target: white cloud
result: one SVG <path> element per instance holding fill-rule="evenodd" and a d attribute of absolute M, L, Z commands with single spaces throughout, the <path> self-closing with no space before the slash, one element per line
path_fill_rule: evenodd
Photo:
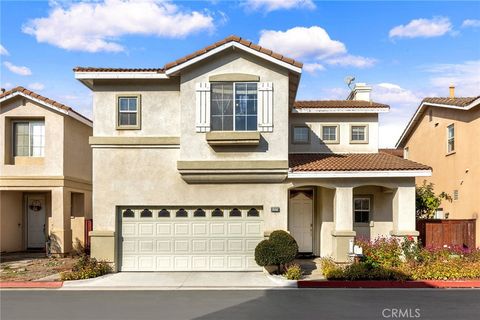
<path fill-rule="evenodd" d="M 462 26 L 463 27 L 480 27 L 480 20 L 472 19 L 467 19 L 463 21 Z"/>
<path fill-rule="evenodd" d="M 345 67 L 350 67 L 348 66 L 359 68 L 367 68 L 372 66 L 376 63 L 376 59 L 363 57 L 362 56 L 346 55 L 336 57 L 327 59 L 326 62 L 327 64 Z"/>
<path fill-rule="evenodd" d="M 7 61 L 6 60 L 3 64 L 8 70 L 16 74 L 24 76 L 28 76 L 32 74 L 31 70 L 27 67 L 23 66 L 17 66 Z"/>
<path fill-rule="evenodd" d="M 315 9 L 315 4 L 310 0 L 247 0 L 244 5 L 247 9 L 252 10 L 264 10 L 268 12 L 285 9 L 305 8 L 310 9 Z"/>
<path fill-rule="evenodd" d="M 421 101 L 422 97 L 416 94 L 412 91 L 404 88 L 396 84 L 384 82 L 379 84 L 373 85 L 372 92 L 372 98 L 374 101 L 391 105 L 393 110 L 396 105 L 412 106 L 417 106 L 420 101 Z"/>
<path fill-rule="evenodd" d="M 64 49 L 91 52 L 97 52 L 101 51 L 114 52 L 124 51 L 125 49 L 119 42 L 120 37 L 126 35 L 151 35 L 169 38 L 181 38 L 193 33 L 210 31 L 214 28 L 212 16 L 196 11 L 185 11 L 168 0 L 106 0 L 102 2 L 69 2 L 63 8 L 59 3 L 54 3 L 53 8 L 48 17 L 32 19 L 22 27 L 23 32 L 35 36 L 38 42 L 48 43 Z"/>
<path fill-rule="evenodd" d="M 38 82 L 34 82 L 34 83 L 29 84 L 27 87 L 32 90 L 35 91 L 40 91 L 44 89 L 45 87 L 46 86 L 42 83 Z"/>
<path fill-rule="evenodd" d="M 0 43 L 0 55 L 7 55 L 8 57 L 9 53 L 8 50 L 2 45 Z"/>
<path fill-rule="evenodd" d="M 259 45 L 293 58 L 316 58 L 320 59 L 334 55 L 346 53 L 346 47 L 342 42 L 331 39 L 327 32 L 322 28 L 318 26 L 313 26 L 309 28 L 303 27 L 295 27 L 286 31 L 262 30 L 260 36 Z"/>
<path fill-rule="evenodd" d="M 415 19 L 411 21 L 405 25 L 400 25 L 393 28 L 389 31 L 389 37 L 392 38 L 396 37 L 401 38 L 413 38 L 422 37 L 424 38 L 441 36 L 447 33 L 452 31 L 452 25 L 449 18 L 443 17 L 435 17 L 432 19 Z"/>
<path fill-rule="evenodd" d="M 322 71 L 325 70 L 325 67 L 319 63 L 306 63 L 303 65 L 303 69 L 308 72 L 310 73 L 314 73 L 318 71 Z"/>
<path fill-rule="evenodd" d="M 462 63 L 452 64 L 437 64 L 423 68 L 424 70 L 431 74 L 430 82 L 431 84 L 441 96 L 447 96 L 450 84 L 454 84 L 455 88 L 456 96 L 478 96 L 480 93 L 480 60 L 474 60 L 470 61 L 466 61 Z"/>

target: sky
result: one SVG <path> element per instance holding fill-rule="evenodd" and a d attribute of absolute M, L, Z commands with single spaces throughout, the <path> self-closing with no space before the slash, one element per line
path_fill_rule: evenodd
<path fill-rule="evenodd" d="M 76 66 L 117 67 L 159 67 L 233 34 L 237 35 L 305 63 L 296 100 L 345 99 L 350 91 L 344 82 L 345 76 L 354 76 L 357 82 L 365 82 L 373 87 L 372 97 L 375 102 L 385 103 L 391 106 L 390 113 L 380 115 L 380 147 L 393 147 L 404 128 L 423 98 L 429 96 L 447 96 L 450 84 L 456 85 L 456 96 L 480 96 L 480 2 L 389 1 L 365 2 L 295 0 L 189 1 L 141 0 L 71 1 L 2 1 L 0 3 L 0 86 L 7 89 L 21 85 L 43 95 L 68 105 L 87 116 L 92 117 L 92 96 L 90 91 L 74 78 L 72 69 Z"/>

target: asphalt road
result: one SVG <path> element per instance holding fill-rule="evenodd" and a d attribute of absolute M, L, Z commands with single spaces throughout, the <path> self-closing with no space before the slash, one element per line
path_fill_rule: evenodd
<path fill-rule="evenodd" d="M 140 320 L 145 319 L 273 319 L 277 320 L 284 319 L 294 320 L 299 319 L 451 319 L 459 320 L 480 319 L 480 290 L 413 289 L 296 289 L 288 290 L 191 291 L 108 291 L 8 290 L 0 290 L 0 320 L 24 320 L 33 319 L 37 320 L 116 319 Z"/>

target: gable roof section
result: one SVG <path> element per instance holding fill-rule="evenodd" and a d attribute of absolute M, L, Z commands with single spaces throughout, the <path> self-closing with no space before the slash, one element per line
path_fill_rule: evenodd
<path fill-rule="evenodd" d="M 59 112 L 70 116 L 75 119 L 91 127 L 93 124 L 91 120 L 79 113 L 70 107 L 61 103 L 38 94 L 25 88 L 21 86 L 19 86 L 4 92 L 0 94 L 0 103 L 8 100 L 17 96 L 22 96 L 33 101 Z"/>
<path fill-rule="evenodd" d="M 190 65 L 200 61 L 212 55 L 229 48 L 235 47 L 287 68 L 297 73 L 301 73 L 302 63 L 290 58 L 284 56 L 271 50 L 264 48 L 238 36 L 232 35 L 211 45 L 203 48 L 181 58 L 166 64 L 161 68 L 107 68 L 85 67 L 77 67 L 72 70 L 76 73 L 76 79 L 91 79 L 92 75 L 85 75 L 82 73 L 113 73 L 109 79 L 118 78 L 125 78 L 125 76 L 117 75 L 115 73 L 132 73 L 131 77 L 138 78 L 149 75 L 153 78 L 153 74 L 157 74 L 157 78 L 168 78 L 169 75 L 173 74 Z"/>
<path fill-rule="evenodd" d="M 454 98 L 444 97 L 430 97 L 424 98 L 411 119 L 410 120 L 396 144 L 396 148 L 403 148 L 411 135 L 415 129 L 416 125 L 420 120 L 421 117 L 424 113 L 426 108 L 431 107 L 447 108 L 450 109 L 459 110 L 460 112 L 469 110 L 480 105 L 480 95 L 475 97 L 458 97 Z"/>
<path fill-rule="evenodd" d="M 430 167 L 413 161 L 400 158 L 400 157 L 385 153 L 368 153 L 362 154 L 358 153 L 342 154 L 325 154 L 299 153 L 299 154 L 289 154 L 289 166 L 290 170 L 289 177 L 296 177 L 300 178 L 305 177 L 370 177 L 374 176 L 391 177 L 403 177 L 428 176 L 432 173 Z"/>
<path fill-rule="evenodd" d="M 293 113 L 315 113 L 346 112 L 344 113 L 357 112 L 365 113 L 372 112 L 370 113 L 389 112 L 389 105 L 369 101 L 357 100 L 307 100 L 305 101 L 295 101 L 293 108 Z"/>

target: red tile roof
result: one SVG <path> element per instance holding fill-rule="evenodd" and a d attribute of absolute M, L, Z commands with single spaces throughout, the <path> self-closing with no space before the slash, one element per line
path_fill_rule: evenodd
<path fill-rule="evenodd" d="M 386 148 L 384 149 L 379 149 L 379 152 L 384 153 L 390 154 L 398 157 L 403 158 L 404 153 L 403 149 L 396 149 L 390 148 Z"/>
<path fill-rule="evenodd" d="M 357 100 L 306 100 L 304 101 L 295 101 L 294 108 L 300 109 L 305 108 L 389 108 L 389 105 L 369 101 Z"/>
<path fill-rule="evenodd" d="M 0 99 L 15 93 L 21 93 L 49 104 L 64 110 L 73 112 L 92 123 L 92 121 L 76 111 L 72 108 L 66 105 L 56 101 L 43 96 L 27 89 L 21 86 L 18 86 L 10 90 L 0 93 Z"/>
<path fill-rule="evenodd" d="M 480 96 L 475 96 L 477 97 L 457 97 L 453 98 L 447 97 L 430 97 L 424 98 L 422 102 L 426 103 L 439 104 L 440 104 L 463 107 L 467 106 L 477 99 L 480 98 Z"/>
<path fill-rule="evenodd" d="M 296 67 L 302 68 L 303 64 L 300 62 L 269 50 L 243 38 L 233 35 L 230 36 L 215 43 L 183 57 L 167 64 L 162 68 L 106 68 L 84 67 L 77 67 L 73 69 L 76 72 L 157 72 L 162 73 L 169 69 L 199 56 L 232 41 L 239 43 L 256 51 L 266 54 L 278 60 L 292 65 Z"/>
<path fill-rule="evenodd" d="M 430 167 L 416 162 L 400 158 L 391 154 L 383 153 L 372 153 L 368 154 L 289 154 L 289 167 L 293 172 L 304 171 L 376 171 L 419 170 L 430 170 Z"/>

